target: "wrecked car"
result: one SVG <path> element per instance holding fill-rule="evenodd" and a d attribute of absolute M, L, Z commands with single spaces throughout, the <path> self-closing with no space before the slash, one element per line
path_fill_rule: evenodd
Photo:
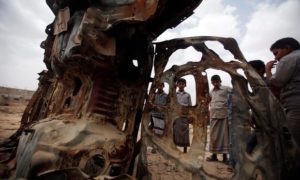
<path fill-rule="evenodd" d="M 233 147 L 237 162 L 234 168 L 234 179 L 244 178 L 283 179 L 289 170 L 288 165 L 292 158 L 291 152 L 294 148 L 283 130 L 285 117 L 281 106 L 260 78 L 250 66 L 233 38 L 213 37 L 203 36 L 174 39 L 162 42 L 152 42 L 167 29 L 174 27 L 190 16 L 202 0 L 120 0 L 116 1 L 94 0 L 69 1 L 65 0 L 45 0 L 49 7 L 55 15 L 54 21 L 46 27 L 47 39 L 40 44 L 45 51 L 44 60 L 47 70 L 40 72 L 39 86 L 24 112 L 19 130 L 2 146 L 11 148 L 10 157 L 1 161 L 7 163 L 15 163 L 17 167 L 7 166 L 7 177 L 24 178 L 38 178 L 67 179 L 74 177 L 81 179 L 141 179 L 149 176 L 146 169 L 147 155 L 146 157 L 147 146 L 155 145 L 164 157 L 175 161 L 177 166 L 184 171 L 191 172 L 194 179 L 218 179 L 205 172 L 203 168 L 208 118 L 208 83 L 206 71 L 209 68 L 221 70 L 228 73 L 232 77 L 233 95 Z M 150 112 L 143 109 L 155 90 L 155 84 L 161 81 L 169 84 L 170 106 L 162 111 L 166 114 L 166 134 L 159 138 L 149 130 Z M 172 123 L 183 114 L 193 118 L 193 140 L 188 153 L 184 154 L 175 147 L 172 137 L 173 130 Z M 189 107 L 182 107 L 176 100 L 176 79 L 186 75 L 192 75 L 196 83 L 196 105 Z M 169 58 L 176 50 L 192 47 L 203 55 L 199 62 L 191 62 L 165 70 Z M 254 154 L 246 154 L 245 149 L 245 140 L 249 134 L 248 118 L 250 108 L 252 110 L 262 130 L 258 136 L 260 140 Z M 205 45 L 206 41 L 215 41 L 221 43 L 234 57 L 238 63 L 232 63 L 223 59 Z M 137 138 L 141 124 L 141 139 Z M 154 67 L 154 78 L 151 77 L 151 72 Z M 238 72 L 238 68 L 244 71 L 244 75 Z M 253 92 L 249 92 L 249 84 Z M 152 84 L 148 93 L 149 83 Z"/>

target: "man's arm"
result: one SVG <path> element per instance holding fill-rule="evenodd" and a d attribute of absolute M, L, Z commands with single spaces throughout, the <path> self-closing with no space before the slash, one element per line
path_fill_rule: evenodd
<path fill-rule="evenodd" d="M 266 79 L 269 81 L 270 80 L 272 76 L 272 72 L 271 71 L 273 67 L 274 69 L 274 66 L 277 61 L 276 60 L 273 60 L 269 61 L 266 65 L 265 69 L 266 75 Z"/>
<path fill-rule="evenodd" d="M 285 58 L 283 57 L 280 63 L 279 62 L 276 71 L 276 73 L 271 77 L 269 82 L 270 84 L 280 88 L 285 86 L 290 80 L 292 77 L 296 67 L 296 62 L 294 59 L 287 57 Z"/>

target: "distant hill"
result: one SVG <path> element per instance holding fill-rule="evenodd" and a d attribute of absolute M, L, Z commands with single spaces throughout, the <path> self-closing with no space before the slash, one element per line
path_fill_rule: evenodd
<path fill-rule="evenodd" d="M 26 101 L 31 99 L 32 96 L 35 91 L 26 90 L 22 89 L 11 88 L 5 87 L 0 86 L 0 99 L 4 99 L 17 100 L 26 100 Z"/>

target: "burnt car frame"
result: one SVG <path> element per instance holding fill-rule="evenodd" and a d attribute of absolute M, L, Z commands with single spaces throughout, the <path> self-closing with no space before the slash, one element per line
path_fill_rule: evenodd
<path fill-rule="evenodd" d="M 122 179 L 146 178 L 148 173 L 143 167 L 147 165 L 146 146 L 155 146 L 164 157 L 174 160 L 181 169 L 191 173 L 194 179 L 218 179 L 203 170 L 204 157 L 208 117 L 208 83 L 206 69 L 210 68 L 225 71 L 231 76 L 234 92 L 232 96 L 233 105 L 232 124 L 233 134 L 232 138 L 236 161 L 234 179 L 245 178 L 284 179 L 289 170 L 294 148 L 290 139 L 286 138 L 283 128 L 285 119 L 284 113 L 280 105 L 261 79 L 248 64 L 234 39 L 228 38 L 203 36 L 182 38 L 153 43 L 154 39 L 167 29 L 174 27 L 192 14 L 194 9 L 203 1 L 199 0 L 174 1 L 166 0 L 121 0 L 117 1 L 95 0 L 81 0 L 74 2 L 67 0 L 45 0 L 55 15 L 55 20 L 46 27 L 47 38 L 40 46 L 45 49 L 44 61 L 48 69 L 40 73 L 39 86 L 24 112 L 20 129 L 1 147 L 10 149 L 10 157 L 1 161 L 16 164 L 16 168 L 6 167 L 9 173 L 5 177 L 26 178 L 56 178 L 69 179 L 75 176 L 79 179 L 97 178 Z M 163 111 L 166 115 L 166 134 L 159 138 L 149 130 L 150 112 L 144 109 L 155 90 L 155 85 L 161 81 L 169 84 L 170 104 Z M 189 152 L 184 154 L 175 147 L 172 138 L 174 119 L 186 114 L 193 119 L 193 139 Z M 192 75 L 196 83 L 196 104 L 191 107 L 183 107 L 176 102 L 176 79 L 186 75 Z M 171 55 L 177 50 L 192 47 L 203 55 L 199 62 L 191 62 L 165 70 L 166 65 Z M 257 147 L 252 155 L 245 152 L 245 140 L 249 134 L 248 117 L 251 109 L 261 130 Z M 217 41 L 232 53 L 236 62 L 225 61 L 204 44 L 208 41 Z M 141 138 L 138 142 L 138 134 L 141 123 Z M 151 69 L 154 68 L 154 78 L 151 78 Z M 147 85 L 152 82 L 149 94 Z M 237 69 L 243 70 L 245 74 L 240 74 Z M 253 91 L 249 91 L 248 82 Z"/>

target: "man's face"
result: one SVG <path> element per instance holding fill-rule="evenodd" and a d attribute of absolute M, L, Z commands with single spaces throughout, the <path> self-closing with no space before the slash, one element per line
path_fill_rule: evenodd
<path fill-rule="evenodd" d="M 279 61 L 280 59 L 291 52 L 291 49 L 289 48 L 282 48 L 278 49 L 276 48 L 271 50 L 273 54 L 275 57 L 275 59 Z"/>
<path fill-rule="evenodd" d="M 157 85 L 158 92 L 162 92 L 164 87 L 165 86 L 161 83 L 162 84 Z"/>
<path fill-rule="evenodd" d="M 219 80 L 214 80 L 213 79 L 212 84 L 214 87 L 215 88 L 219 89 L 221 85 L 221 81 Z"/>
<path fill-rule="evenodd" d="M 179 82 L 178 81 L 177 86 L 179 89 L 179 91 L 183 91 L 186 85 L 184 82 Z"/>

